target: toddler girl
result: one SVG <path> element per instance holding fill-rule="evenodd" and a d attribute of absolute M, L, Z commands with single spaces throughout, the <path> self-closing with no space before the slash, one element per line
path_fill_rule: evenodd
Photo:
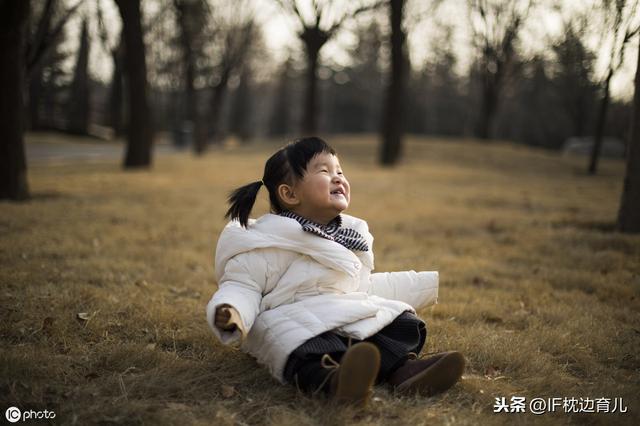
<path fill-rule="evenodd" d="M 341 168 L 336 152 L 320 138 L 310 137 L 289 144 L 272 155 L 266 163 L 262 179 L 236 189 L 229 197 L 230 207 L 226 215 L 232 219 L 220 235 L 216 250 L 215 273 L 219 288 L 207 305 L 207 320 L 214 334 L 225 344 L 240 342 L 241 348 L 267 367 L 273 376 L 283 383 L 292 383 L 305 392 L 327 394 L 337 400 L 352 403 L 366 403 L 375 383 L 387 382 L 397 391 L 405 393 L 416 392 L 428 395 L 446 390 L 457 382 L 463 373 L 465 361 L 459 352 L 440 353 L 426 359 L 416 359 L 426 340 L 426 324 L 415 315 L 416 310 L 436 303 L 438 288 L 438 272 L 413 272 L 370 273 L 374 267 L 372 247 L 373 238 L 365 221 L 342 213 L 350 203 L 350 186 Z M 256 220 L 248 219 L 258 192 L 263 184 L 268 191 L 272 213 L 264 215 Z"/>

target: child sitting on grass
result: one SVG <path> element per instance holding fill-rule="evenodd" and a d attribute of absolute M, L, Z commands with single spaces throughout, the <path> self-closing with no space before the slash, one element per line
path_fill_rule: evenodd
<path fill-rule="evenodd" d="M 373 238 L 365 221 L 342 213 L 350 204 L 350 186 L 341 168 L 336 152 L 321 139 L 312 137 L 299 140 L 280 149 L 266 163 L 262 179 L 236 189 L 229 197 L 230 207 L 225 216 L 232 219 L 222 232 L 216 249 L 215 274 L 220 287 L 207 305 L 207 319 L 215 335 L 225 344 L 241 342 L 241 348 L 267 367 L 273 376 L 283 383 L 292 383 L 305 392 L 327 394 L 339 401 L 350 403 L 366 403 L 375 383 L 387 382 L 398 392 L 429 395 L 446 390 L 455 384 L 463 373 L 465 360 L 459 352 L 440 353 L 425 359 L 417 359 L 427 335 L 425 323 L 415 315 L 415 310 L 436 303 L 438 288 L 438 272 L 411 272 L 371 273 L 374 266 L 372 247 Z M 263 184 L 268 190 L 272 213 L 264 215 L 256 220 L 248 219 L 258 192 Z"/>

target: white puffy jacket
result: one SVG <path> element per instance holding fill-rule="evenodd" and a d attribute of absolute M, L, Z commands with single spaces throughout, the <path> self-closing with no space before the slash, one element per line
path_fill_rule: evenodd
<path fill-rule="evenodd" d="M 331 329 L 349 338 L 364 339 L 378 332 L 404 311 L 412 311 L 436 303 L 438 291 L 438 271 L 420 272 L 411 271 L 384 273 L 370 273 L 374 267 L 372 249 L 373 238 L 365 221 L 348 215 L 342 215 L 342 226 L 356 230 L 365 237 L 370 250 L 366 252 L 354 252 L 335 242 L 304 231 L 296 220 L 272 214 L 267 214 L 256 220 L 250 220 L 247 229 L 241 227 L 237 221 L 230 221 L 221 234 L 216 248 L 215 271 L 218 288 L 206 308 L 207 320 L 214 334 L 225 344 L 241 342 L 241 348 L 267 367 L 273 376 L 283 382 L 283 370 L 290 352 L 306 341 Z M 221 330 L 214 325 L 215 308 L 224 304 L 232 305 L 239 313 L 248 335 L 243 340 L 238 329 L 233 332 Z"/>

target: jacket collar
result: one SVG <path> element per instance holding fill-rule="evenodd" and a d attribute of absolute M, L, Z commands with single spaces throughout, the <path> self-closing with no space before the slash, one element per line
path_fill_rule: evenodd
<path fill-rule="evenodd" d="M 273 247 L 293 251 L 307 255 L 322 264 L 332 269 L 343 271 L 354 277 L 358 275 L 363 264 L 373 270 L 373 256 L 371 251 L 355 253 L 336 242 L 320 238 L 313 234 L 304 231 L 296 220 L 272 214 L 266 214 L 256 220 L 250 219 L 246 229 L 240 226 L 239 222 L 235 221 L 229 222 L 222 232 L 217 245 L 215 267 L 217 280 L 221 278 L 226 262 L 234 256 L 254 249 Z M 344 221 L 363 235 L 371 248 L 373 239 L 366 226 L 366 222 L 348 215 L 342 215 Z"/>
<path fill-rule="evenodd" d="M 352 251 L 369 251 L 368 246 L 363 236 L 353 229 L 342 227 L 342 218 L 339 214 L 327 224 L 320 224 L 297 214 L 291 211 L 284 211 L 279 215 L 296 220 L 301 226 L 304 231 L 312 233 L 326 239 L 334 241 Z"/>

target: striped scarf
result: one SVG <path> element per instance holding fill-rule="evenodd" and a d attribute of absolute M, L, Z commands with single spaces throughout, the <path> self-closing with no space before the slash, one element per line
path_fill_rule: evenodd
<path fill-rule="evenodd" d="M 368 246 L 363 236 L 353 229 L 342 227 L 342 217 L 339 215 L 326 225 L 318 224 L 297 214 L 290 211 L 285 211 L 279 214 L 282 216 L 293 219 L 300 223 L 304 231 L 312 233 L 321 237 L 338 243 L 350 250 L 365 251 L 369 250 Z"/>

